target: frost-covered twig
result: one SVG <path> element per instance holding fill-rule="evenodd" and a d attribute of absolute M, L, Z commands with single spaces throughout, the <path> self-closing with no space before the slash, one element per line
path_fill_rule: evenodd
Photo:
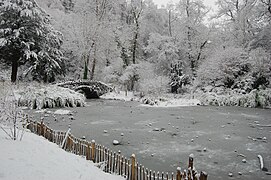
<path fill-rule="evenodd" d="M 25 128 L 24 127 L 21 134 L 20 141 L 21 141 L 25 132 Z"/>
<path fill-rule="evenodd" d="M 20 128 L 23 122 L 23 114 L 21 110 L 22 109 L 19 109 L 15 93 L 14 92 L 14 88 L 11 84 L 11 86 L 5 87 L 4 91 L 3 88 L 0 93 L 0 102 L 2 106 L 2 110 L 0 112 L 0 123 L 8 127 L 5 130 L 2 126 L 1 128 L 8 136 L 9 137 L 13 140 L 17 140 L 20 136 L 20 139 L 22 139 L 23 134 L 20 134 Z"/>

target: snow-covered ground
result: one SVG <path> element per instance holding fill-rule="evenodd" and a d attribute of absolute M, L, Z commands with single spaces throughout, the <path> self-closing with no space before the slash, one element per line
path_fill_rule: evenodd
<path fill-rule="evenodd" d="M 141 100 L 143 102 L 142 106 L 157 107 L 171 107 L 190 106 L 195 106 L 202 103 L 200 101 L 196 99 L 182 98 L 175 98 L 172 96 L 168 96 L 170 97 L 155 98 L 147 97 L 142 99 Z M 134 92 L 127 92 L 121 91 L 117 93 L 116 92 L 112 92 L 105 94 L 100 98 L 104 99 L 116 100 L 131 101 L 140 101 L 140 100 L 139 98 L 132 93 Z M 152 105 L 144 103 L 144 100 L 144 99 L 148 99 L 150 101 L 155 101 L 155 103 L 152 103 Z M 162 99 L 160 100 L 155 100 L 157 99 Z"/>
<path fill-rule="evenodd" d="M 196 106 L 200 104 L 200 101 L 196 99 L 191 99 L 180 98 L 176 99 L 167 99 L 163 101 L 158 101 L 157 104 L 152 105 L 142 104 L 142 106 L 155 107 L 173 107 L 190 106 Z"/>
<path fill-rule="evenodd" d="M 0 142 L 1 146 L 0 155 L 0 180 L 16 180 L 22 179 L 29 180 L 44 179 L 59 180 L 63 179 L 68 180 L 73 180 L 77 179 L 86 180 L 120 180 L 125 179 L 119 176 L 107 174 L 102 171 L 95 166 L 95 164 L 90 161 L 86 161 L 85 158 L 66 152 L 60 148 L 55 144 L 50 142 L 43 138 L 28 132 L 25 133 L 22 141 L 13 141 L 7 138 L 3 131 L 0 128 Z"/>
<path fill-rule="evenodd" d="M 139 98 L 134 96 L 134 93 L 129 91 L 129 92 L 122 91 L 116 92 L 112 91 L 114 92 L 109 92 L 99 97 L 102 99 L 114 100 L 118 100 L 129 101 L 134 100 L 138 101 L 139 99 Z"/>

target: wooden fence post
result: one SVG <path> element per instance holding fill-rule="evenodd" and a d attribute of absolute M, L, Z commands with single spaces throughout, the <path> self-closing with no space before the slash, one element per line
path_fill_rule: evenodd
<path fill-rule="evenodd" d="M 91 145 L 92 149 L 91 147 L 91 159 L 95 164 L 95 151 L 96 153 L 95 146 L 95 140 L 92 140 Z"/>
<path fill-rule="evenodd" d="M 73 144 L 73 142 L 71 134 L 70 133 L 68 137 L 69 141 L 69 152 L 70 152 L 74 151 L 72 150 Z"/>
<path fill-rule="evenodd" d="M 118 154 L 118 163 L 117 166 L 118 164 L 117 170 L 118 168 L 118 174 L 121 175 L 121 162 L 122 164 L 121 157 L 121 152 L 119 149 Z"/>
<path fill-rule="evenodd" d="M 145 168 L 146 167 L 142 166 L 142 170 L 143 178 L 141 179 L 145 180 L 145 174 L 146 176 Z"/>
<path fill-rule="evenodd" d="M 110 157 L 110 161 L 109 165 L 110 171 L 108 172 L 113 173 L 112 169 L 114 168 L 112 167 L 113 165 L 112 161 L 113 163 L 113 153 L 111 149 L 109 156 Z"/>
<path fill-rule="evenodd" d="M 123 168 L 125 165 L 124 161 L 124 157 L 122 155 L 121 158 L 121 169 L 120 167 L 121 171 L 121 176 L 122 176 L 126 173 L 123 173 Z"/>
<path fill-rule="evenodd" d="M 207 180 L 207 178 L 208 174 L 206 172 L 202 171 L 201 171 L 199 180 Z"/>
<path fill-rule="evenodd" d="M 43 122 L 43 120 L 41 125 L 42 127 L 42 135 L 46 140 L 47 138 L 46 137 L 46 133 L 47 131 L 46 126 Z"/>
<path fill-rule="evenodd" d="M 193 170 L 193 162 L 194 156 L 195 155 L 191 154 L 190 153 L 189 158 L 188 168 L 192 168 L 190 169 Z"/>
<path fill-rule="evenodd" d="M 127 158 L 125 156 L 124 163 L 125 161 L 124 166 L 124 173 L 127 178 L 128 178 L 127 174 L 128 176 L 127 169 Z"/>
<path fill-rule="evenodd" d="M 135 166 L 135 154 L 132 154 L 131 159 L 131 180 L 136 180 L 135 175 L 135 169 L 136 171 Z"/>
<path fill-rule="evenodd" d="M 46 140 L 47 138 L 47 127 L 44 123 L 43 125 L 43 136 Z"/>
<path fill-rule="evenodd" d="M 43 136 L 43 121 L 41 121 L 40 126 L 40 130 L 39 135 L 42 136 Z"/>
<path fill-rule="evenodd" d="M 181 180 L 181 169 L 182 168 L 178 167 L 177 168 L 176 180 Z"/>
<path fill-rule="evenodd" d="M 112 169 L 112 173 L 115 173 L 115 169 L 116 159 L 116 152 L 114 152 L 113 155 Z"/>
<path fill-rule="evenodd" d="M 70 150 L 70 133 L 67 137 L 66 145 L 66 149 L 65 150 L 69 152 Z"/>

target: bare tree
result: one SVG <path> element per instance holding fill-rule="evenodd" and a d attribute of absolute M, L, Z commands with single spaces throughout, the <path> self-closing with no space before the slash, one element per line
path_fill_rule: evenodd
<path fill-rule="evenodd" d="M 220 0 L 217 2 L 219 9 L 216 18 L 220 18 L 220 17 L 224 18 L 224 22 L 228 23 L 229 24 L 227 25 L 232 27 L 232 34 L 237 43 L 242 46 L 245 47 L 247 46 L 251 37 L 254 36 L 254 32 L 252 31 L 253 27 L 252 28 L 252 23 L 255 18 L 254 16 L 253 18 L 253 10 L 254 8 L 257 4 L 257 0 L 246 0 L 242 1 L 238 0 L 232 0 L 224 1 Z"/>
<path fill-rule="evenodd" d="M 92 48 L 93 50 L 93 58 L 90 75 L 90 80 L 93 80 L 94 78 L 95 71 L 97 60 L 97 41 L 99 37 L 99 33 L 101 24 L 103 19 L 106 12 L 108 1 L 109 0 L 105 0 L 99 1 L 100 0 L 95 0 L 96 7 L 95 8 L 95 15 L 97 24 L 95 30 L 93 38 L 93 42 L 91 48 L 89 52 L 90 55 L 91 53 Z M 92 56 L 89 56 L 89 57 L 90 58 Z"/>
<path fill-rule="evenodd" d="M 174 4 L 171 4 L 171 3 L 167 5 L 168 13 L 168 26 L 169 36 L 172 37 L 173 35 L 172 30 L 173 22 L 177 20 L 177 18 L 178 17 L 174 16 Z"/>
<path fill-rule="evenodd" d="M 96 68 L 97 60 L 97 55 L 98 43 L 102 27 L 102 24 L 105 18 L 105 16 L 107 12 L 109 4 L 109 0 L 95 0 L 95 2 L 87 2 L 86 4 L 82 3 L 82 6 L 87 6 L 85 7 L 80 7 L 84 10 L 82 15 L 83 19 L 83 28 L 82 32 L 84 40 L 83 46 L 84 50 L 82 55 L 82 59 L 84 63 L 84 72 L 83 79 L 88 79 L 88 73 L 90 73 L 89 78 L 89 79 L 93 81 Z M 89 4 L 89 6 L 86 5 Z"/>
<path fill-rule="evenodd" d="M 0 112 L 0 129 L 5 132 L 5 134 L 13 140 L 21 140 L 23 136 L 24 132 L 24 126 L 26 122 L 27 116 L 18 105 L 18 100 L 15 95 L 12 85 L 6 85 L 0 89 L 0 107 L 1 105 Z"/>
<path fill-rule="evenodd" d="M 139 23 L 140 16 L 143 10 L 143 0 L 140 0 L 139 4 L 136 4 L 132 2 L 131 4 L 132 8 L 133 19 L 135 24 L 134 34 L 133 41 L 132 56 L 132 60 L 133 64 L 136 64 L 136 54 L 138 41 L 140 26 L 140 21 Z"/>
<path fill-rule="evenodd" d="M 202 34 L 202 32 L 199 33 L 199 28 L 201 28 L 202 30 L 203 24 L 203 19 L 209 11 L 210 10 L 206 8 L 201 1 L 195 0 L 183 0 L 182 5 L 184 9 L 186 22 L 185 23 L 186 41 L 187 51 L 186 51 L 188 62 L 190 63 L 190 67 L 192 74 L 193 77 L 197 76 L 196 75 L 196 70 L 198 65 L 198 61 L 200 60 L 203 48 L 204 48 L 207 42 L 206 38 L 203 42 L 194 42 L 199 40 L 196 40 L 196 35 L 194 34 Z M 199 43 L 199 47 L 198 49 L 198 45 Z"/>

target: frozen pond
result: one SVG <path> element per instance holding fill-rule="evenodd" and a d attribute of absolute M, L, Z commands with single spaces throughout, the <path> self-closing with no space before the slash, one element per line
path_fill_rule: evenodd
<path fill-rule="evenodd" d="M 260 127 L 256 124 L 265 125 L 271 124 L 271 110 L 242 108 L 236 107 L 211 107 L 207 106 L 164 108 L 143 107 L 137 102 L 131 102 L 104 100 L 89 100 L 86 107 L 69 109 L 70 108 L 64 108 L 72 111 L 76 111 L 73 116 L 76 120 L 70 120 L 68 115 L 56 115 L 57 121 L 53 120 L 52 115 L 45 117 L 45 123 L 50 123 L 49 126 L 57 130 L 67 130 L 70 123 L 72 132 L 77 137 L 85 136 L 88 140 L 94 139 L 98 143 L 108 147 L 117 152 L 119 149 L 127 158 L 134 152 L 136 155 L 137 161 L 149 169 L 162 172 L 169 171 L 175 172 L 178 166 L 186 169 L 188 161 L 188 157 L 192 152 L 195 156 L 194 165 L 199 170 L 204 170 L 208 172 L 210 180 L 219 179 L 270 179 L 271 176 L 260 170 L 259 160 L 256 155 L 261 154 L 264 159 L 266 168 L 271 169 L 271 127 Z M 112 141 L 115 139 L 120 141 L 122 145 L 113 146 Z M 38 118 L 43 115 L 40 113 L 33 113 Z M 228 177 L 229 172 L 233 172 L 233 178 Z M 56 109 L 51 110 L 53 113 Z M 239 171 L 242 175 L 238 175 Z"/>

